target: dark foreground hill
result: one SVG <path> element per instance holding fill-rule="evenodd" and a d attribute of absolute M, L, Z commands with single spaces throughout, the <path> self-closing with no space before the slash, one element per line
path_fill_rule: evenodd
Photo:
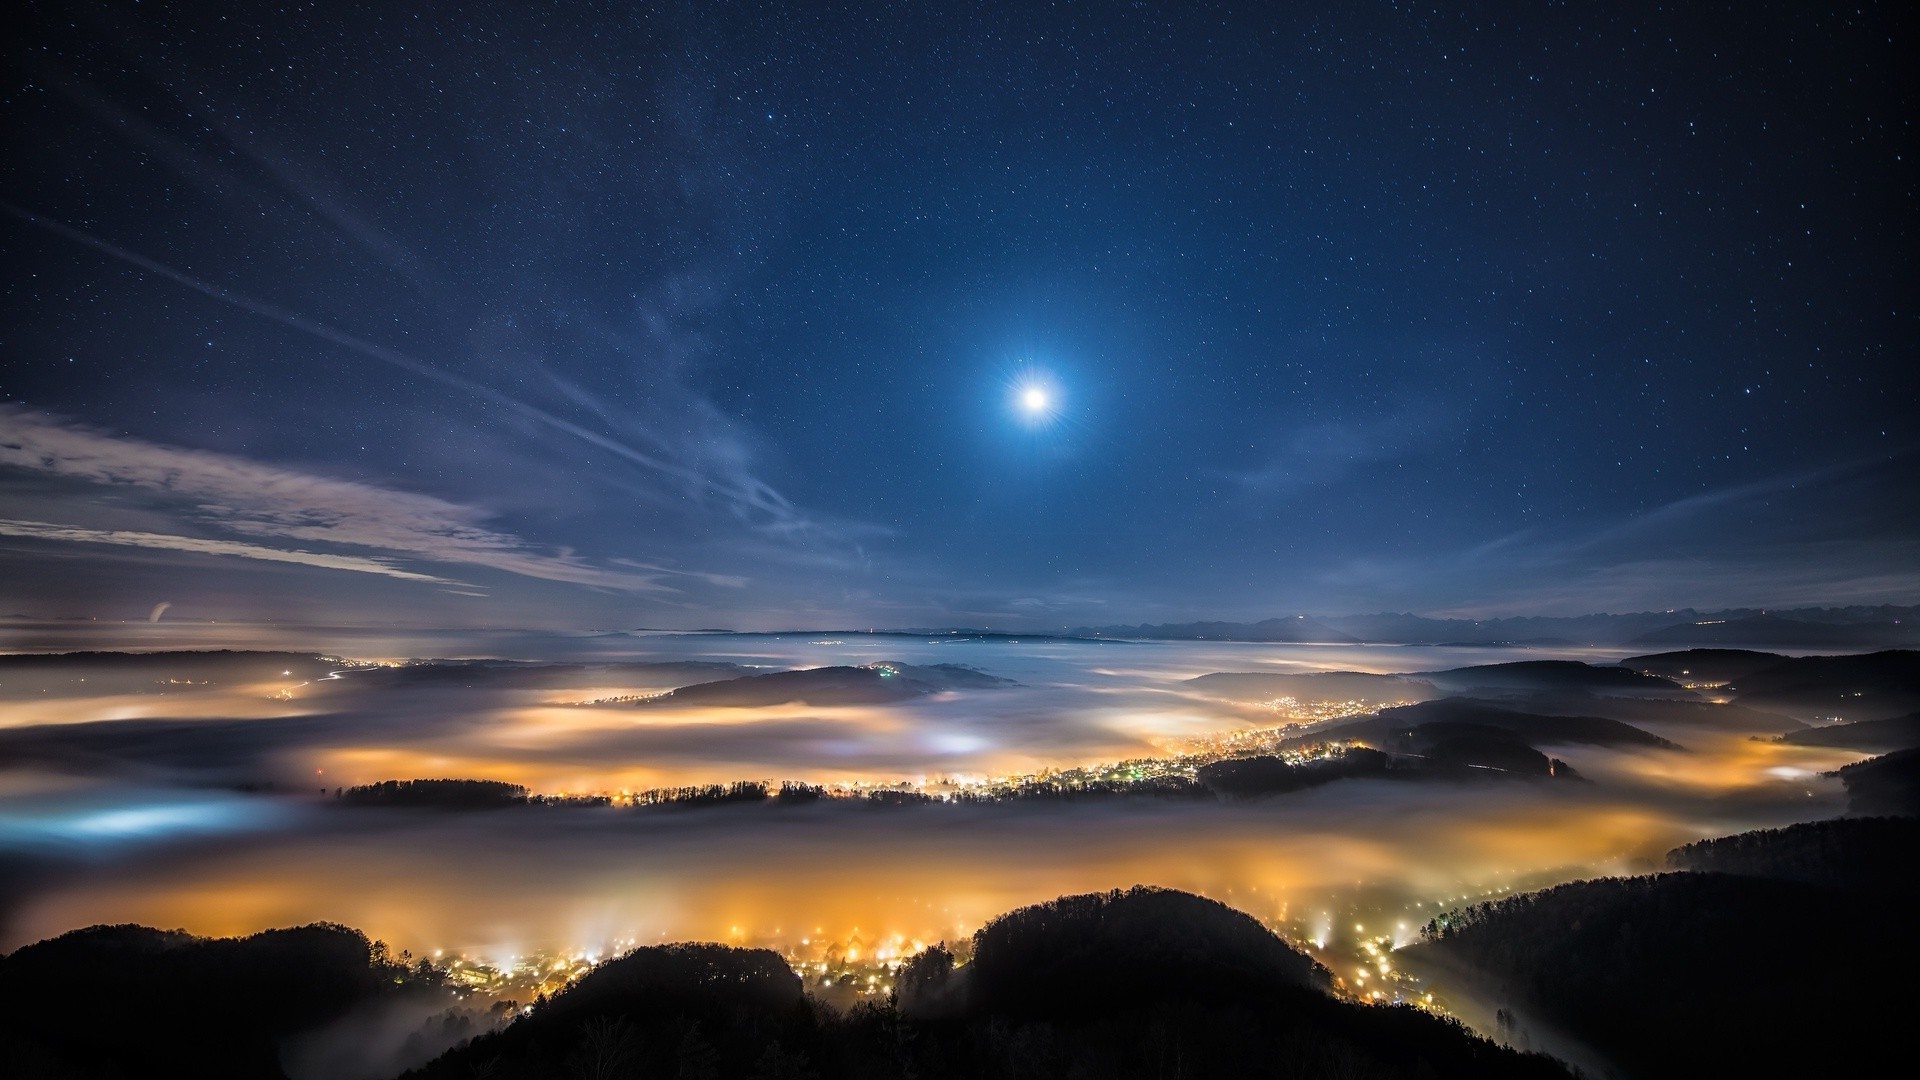
<path fill-rule="evenodd" d="M 330 924 L 269 931 L 238 939 L 211 939 L 135 926 L 96 926 L 23 947 L 0 961 L 0 1076 L 27 1078 L 195 1077 L 204 1080 L 248 1080 L 282 1077 L 279 1056 L 282 1041 L 374 1001 L 405 995 L 444 997 L 436 972 L 424 965 L 408 969 L 356 931 Z"/>
<path fill-rule="evenodd" d="M 706 944 L 650 945 L 603 964 L 505 1028 L 479 1035 L 405 1075 L 422 1078 L 549 1080 L 580 1077 L 757 1078 L 1153 1078 L 1166 1077 L 1565 1078 L 1557 1062 L 1496 1046 L 1452 1022 L 1406 1007 L 1357 1005 L 1327 996 L 1325 971 L 1242 912 L 1187 893 L 1139 888 L 1069 897 L 1003 915 L 974 936 L 972 963 L 959 967 L 941 946 L 918 955 L 898 973 L 897 998 L 842 1014 L 806 996 L 800 977 L 774 952 Z M 285 1049 L 346 1014 L 398 1003 L 425 1017 L 451 1000 L 437 970 L 394 962 L 356 931 L 317 925 L 219 941 L 123 925 L 79 931 L 23 948 L 0 963 L 0 1075 L 52 1080 L 123 1080 L 134 1077 L 282 1080 Z M 450 1012 L 434 1019 L 438 1030 L 457 1018 Z M 439 1030 L 443 1046 L 461 1033 Z"/>
<path fill-rule="evenodd" d="M 1321 990 L 1322 970 L 1243 913 L 1189 894 L 1140 887 L 1129 891 L 1069 897 L 1004 915 L 975 935 L 973 963 L 955 969 L 952 955 L 936 946 L 902 969 L 897 1002 L 837 1014 L 803 997 L 799 981 L 773 953 L 708 946 L 647 947 L 608 963 L 500 1033 L 484 1036 L 409 1075 L 435 1080 L 582 1076 L 898 1078 L 1239 1077 L 1565 1077 L 1556 1062 L 1503 1049 L 1445 1020 L 1404 1007 L 1363 1006 L 1336 1001 Z"/>
<path fill-rule="evenodd" d="M 1915 853 L 1920 851 L 1920 819 L 1909 817 L 1841 818 L 1800 824 L 1778 829 L 1760 830 L 1692 843 L 1667 853 L 1668 866 L 1678 870 L 1709 871 L 1806 883 L 1890 898 L 1920 892 L 1920 878 L 1913 865 Z"/>
<path fill-rule="evenodd" d="M 1535 1024 L 1581 1041 L 1626 1077 L 1876 1076 L 1893 1057 L 1898 1023 L 1884 1010 L 1899 997 L 1919 952 L 1905 928 L 1912 887 L 1905 884 L 1915 837 L 1915 822 L 1839 820 L 1734 836 L 1687 846 L 1669 854 L 1670 864 L 1691 872 L 1578 882 L 1453 912 L 1429 925 L 1422 943 L 1397 953 L 1410 969 L 1497 1006 L 1514 1039 L 1524 1041 Z"/>

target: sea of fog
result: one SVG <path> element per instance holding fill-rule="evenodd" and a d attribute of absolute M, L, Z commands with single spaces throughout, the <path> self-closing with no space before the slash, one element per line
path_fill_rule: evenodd
<path fill-rule="evenodd" d="M 1590 782 L 1458 784 L 1352 780 L 1254 802 L 1119 800 L 1104 803 L 882 808 L 853 804 L 654 809 L 532 807 L 478 812 L 342 808 L 328 794 L 336 787 L 417 776 L 503 779 L 543 792 L 599 792 L 747 779 L 876 784 L 1005 774 L 1165 754 L 1201 738 L 1288 721 L 1271 703 L 1214 700 L 1186 685 L 1207 672 L 1414 672 L 1545 657 L 1610 663 L 1624 654 L 1611 650 L 1117 642 L 842 635 L 434 635 L 308 634 L 188 627 L 138 638 L 140 648 L 270 647 L 366 661 L 446 656 L 589 662 L 576 681 L 533 689 L 445 684 L 375 688 L 357 679 L 267 675 L 248 682 L 60 689 L 0 685 L 0 730 L 14 750 L 0 760 L 0 949 L 95 923 L 138 923 L 220 935 L 316 921 L 343 922 L 401 948 L 504 959 L 534 951 L 603 955 L 623 942 L 700 939 L 781 947 L 958 941 L 998 912 L 1063 894 L 1149 883 L 1201 892 L 1253 913 L 1336 964 L 1379 934 L 1409 941 L 1428 917 L 1469 900 L 1585 876 L 1654 869 L 1670 847 L 1705 837 L 1838 814 L 1845 803 L 1837 783 L 1818 774 L 1858 755 L 1754 740 L 1754 731 L 1640 723 L 1685 750 L 1554 748 Z M 698 708 L 578 704 L 671 689 L 591 667 L 614 661 L 717 661 L 765 671 L 884 662 L 966 665 L 1017 683 L 1002 689 L 946 692 L 903 703 L 838 707 Z"/>

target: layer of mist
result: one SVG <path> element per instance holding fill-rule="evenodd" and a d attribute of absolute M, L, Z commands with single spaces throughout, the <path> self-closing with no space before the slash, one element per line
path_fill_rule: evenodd
<path fill-rule="evenodd" d="M 1865 756 L 1859 749 L 1777 738 L 1819 722 L 1793 669 L 1740 667 L 1783 711 L 1750 705 L 1730 686 L 1692 686 L 1615 667 L 1608 651 L 839 636 L 639 636 L 615 633 L 506 652 L 493 643 L 411 639 L 407 653 L 357 653 L 336 640 L 282 652 L 5 658 L 0 668 L 0 948 L 95 924 L 137 922 L 219 937 L 308 922 L 339 922 L 401 949 L 510 967 L 528 955 L 589 957 L 648 942 L 715 942 L 839 956 L 963 940 L 994 915 L 1049 898 L 1150 883 L 1219 899 L 1267 923 L 1366 995 L 1370 949 L 1406 944 L 1441 910 L 1579 878 L 1656 869 L 1669 849 L 1714 836 L 1837 816 L 1848 807 L 1836 770 Z M 1361 772 L 1265 797 L 940 801 L 944 794 L 1101 763 L 1153 764 L 1241 755 L 1245 732 L 1269 732 L 1268 750 L 1352 739 L 1417 764 L 1442 732 L 1491 730 L 1518 748 L 1546 748 L 1575 780 L 1516 781 L 1492 766 L 1425 774 L 1425 783 Z M 925 792 L 918 806 L 855 798 L 759 799 L 727 805 L 633 805 L 625 794 L 735 780 L 795 781 L 830 792 Z M 412 778 L 493 779 L 499 810 L 372 804 L 341 797 L 351 787 Z M 1888 661 L 1802 665 L 1860 680 L 1855 701 L 1907 702 L 1904 653 Z M 404 1040 L 430 1017 L 364 1018 L 369 1045 Z"/>

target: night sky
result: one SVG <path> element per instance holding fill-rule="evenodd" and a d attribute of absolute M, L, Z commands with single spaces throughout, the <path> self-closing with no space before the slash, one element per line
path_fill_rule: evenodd
<path fill-rule="evenodd" d="M 0 614 L 240 620 L 569 627 L 993 626 L 1009 628 L 1389 610 L 1478 615 L 1920 601 L 1915 253 L 1914 42 L 1907 5 L 1493 5 L 1350 4 L 1332 15 L 1272 4 L 731 5 L 33 4 L 7 35 L 0 206 Z"/>

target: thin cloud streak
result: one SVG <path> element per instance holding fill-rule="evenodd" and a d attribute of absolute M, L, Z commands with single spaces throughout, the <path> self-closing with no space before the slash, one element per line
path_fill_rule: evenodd
<path fill-rule="evenodd" d="M 1506 533 L 1457 551 L 1424 558 L 1349 560 L 1320 573 L 1315 583 L 1331 595 L 1392 597 L 1409 579 L 1443 583 L 1429 599 L 1436 611 L 1457 617 L 1662 609 L 1680 606 L 1791 606 L 1849 602 L 1897 602 L 1920 595 L 1920 572 L 1897 505 L 1880 508 L 1884 521 L 1829 505 L 1846 485 L 1878 484 L 1878 472 L 1899 473 L 1911 452 L 1903 450 L 1816 468 L 1792 470 L 1671 500 L 1628 519 L 1591 530 L 1534 527 Z M 1726 521 L 1742 523 L 1729 533 Z"/>
<path fill-rule="evenodd" d="M 199 554 L 222 555 L 373 574 L 436 585 L 463 584 L 452 580 L 401 569 L 379 558 L 280 549 L 234 541 L 123 530 L 90 529 L 39 522 L 0 519 L 0 535 L 33 540 L 106 544 Z M 157 622 L 168 604 L 156 606 L 148 621 Z"/>
<path fill-rule="evenodd" d="M 484 512 L 427 495 L 395 491 L 364 483 L 322 477 L 213 452 L 172 447 L 67 424 L 14 407 L 0 406 L 0 465 L 98 485 L 135 487 L 185 503 L 194 520 L 257 540 L 277 539 L 365 548 L 431 561 L 482 567 L 536 579 L 631 592 L 673 592 L 660 578 L 689 573 L 641 563 L 624 570 L 599 566 L 569 552 L 545 553 L 521 538 L 483 526 Z M 90 535 L 42 538 L 90 539 L 118 534 L 111 530 L 81 529 Z M 248 542 L 221 553 L 248 554 L 258 546 Z M 185 548 L 147 538 L 135 546 Z M 733 583 L 724 575 L 696 575 L 714 583 Z M 392 574 L 438 583 L 444 580 L 428 575 Z M 336 568 L 367 570 L 365 559 Z M 126 533 L 149 538 L 160 534 Z"/>
<path fill-rule="evenodd" d="M 2 200 L 0 209 L 27 223 L 160 276 L 190 290 L 427 379 L 490 401 L 523 417 L 639 465 L 728 499 L 742 517 L 777 534 L 807 533 L 820 529 L 770 486 L 751 476 L 719 478 L 638 450 L 485 385 L 451 373 L 405 353 L 370 342 L 304 316 L 199 279 L 143 255 Z"/>

